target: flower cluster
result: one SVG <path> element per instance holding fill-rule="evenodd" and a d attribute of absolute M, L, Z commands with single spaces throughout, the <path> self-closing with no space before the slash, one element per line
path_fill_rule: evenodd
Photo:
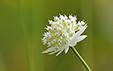
<path fill-rule="evenodd" d="M 51 47 L 41 53 L 47 53 L 52 54 L 57 53 L 58 56 L 64 49 L 65 53 L 67 53 L 69 49 L 69 46 L 74 46 L 78 43 L 77 42 L 83 41 L 82 40 L 88 36 L 86 35 L 81 35 L 85 30 L 87 27 L 87 23 L 86 25 L 84 21 L 81 21 L 77 22 L 77 20 L 76 16 L 69 15 L 69 17 L 65 16 L 67 15 L 62 15 L 60 14 L 59 18 L 58 16 L 54 16 L 54 21 L 50 20 L 49 21 L 50 26 L 47 26 L 45 29 L 48 31 L 42 35 L 44 36 L 42 39 L 43 44 L 46 45 L 48 46 L 46 47 Z"/>

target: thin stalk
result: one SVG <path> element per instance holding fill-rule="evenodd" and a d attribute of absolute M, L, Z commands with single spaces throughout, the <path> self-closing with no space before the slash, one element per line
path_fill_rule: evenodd
<path fill-rule="evenodd" d="M 91 71 L 90 67 L 88 65 L 78 52 L 75 48 L 76 47 L 70 47 L 75 54 L 79 59 L 80 60 L 87 70 L 87 71 Z"/>
<path fill-rule="evenodd" d="M 25 9 L 24 0 L 17 0 L 19 12 L 19 14 L 21 22 L 24 35 L 25 41 L 27 52 L 28 62 L 30 70 L 29 68 L 30 71 L 35 71 L 34 68 L 33 55 L 32 51 L 31 50 L 31 39 L 29 29 L 28 23 L 27 20 L 28 22 Z"/>

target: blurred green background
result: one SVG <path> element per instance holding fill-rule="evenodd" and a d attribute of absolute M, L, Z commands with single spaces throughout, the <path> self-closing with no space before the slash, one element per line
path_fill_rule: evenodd
<path fill-rule="evenodd" d="M 43 46 L 41 41 L 42 35 L 45 30 L 44 29 L 45 25 L 48 25 L 48 21 L 49 19 L 53 19 L 53 16 L 58 16 L 60 12 L 60 14 L 64 14 L 68 15 L 70 14 L 77 15 L 78 20 L 82 20 L 84 19 L 88 24 L 88 29 L 83 33 L 88 35 L 88 37 L 77 45 L 76 44 L 76 48 L 89 65 L 91 67 L 92 71 L 113 71 L 113 37 L 112 39 L 113 33 L 113 1 L 111 0 L 0 0 L 0 71 L 86 71 L 82 64 L 70 49 L 66 55 L 64 52 L 62 53 L 57 57 L 56 58 L 55 54 L 50 56 L 47 54 L 42 54 L 41 52 L 46 49 L 47 49 L 46 46 Z"/>

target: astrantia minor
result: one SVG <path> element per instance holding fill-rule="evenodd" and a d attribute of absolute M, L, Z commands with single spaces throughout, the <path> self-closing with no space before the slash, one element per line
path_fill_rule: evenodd
<path fill-rule="evenodd" d="M 54 20 L 52 21 L 53 20 L 49 20 L 49 22 L 50 26 L 47 26 L 45 29 L 48 31 L 44 33 L 43 36 L 42 41 L 45 46 L 46 44 L 48 48 L 49 47 L 48 49 L 42 52 L 43 53 L 47 53 L 52 54 L 57 53 L 56 56 L 59 55 L 62 51 L 66 51 L 64 52 L 67 53 L 69 49 L 69 46 L 74 46 L 79 42 L 83 40 L 83 39 L 87 37 L 87 35 L 81 35 L 85 30 L 87 28 L 87 24 L 83 21 L 81 21 L 77 22 L 77 20 L 76 16 L 69 15 L 69 17 L 65 16 L 67 15 L 62 15 L 60 14 L 59 18 L 58 16 L 54 16 Z"/>

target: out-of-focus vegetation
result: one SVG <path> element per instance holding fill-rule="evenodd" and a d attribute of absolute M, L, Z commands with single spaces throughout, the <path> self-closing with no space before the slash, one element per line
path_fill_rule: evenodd
<path fill-rule="evenodd" d="M 81 42 L 76 45 L 76 48 L 89 65 L 92 69 L 92 71 L 113 71 L 113 56 L 112 58 L 113 52 L 113 37 L 112 39 L 113 33 L 113 5 L 113 1 L 111 0 L 61 0 L 0 0 L 0 71 L 86 71 L 82 64 L 78 59 L 73 53 L 70 49 L 67 54 L 62 53 L 57 57 L 54 55 L 49 56 L 48 54 L 42 54 L 41 52 L 46 49 L 46 46 L 43 46 L 41 41 L 42 35 L 45 30 L 44 29 L 45 25 L 48 25 L 48 19 L 53 19 L 53 16 L 59 15 L 59 13 L 68 15 L 70 14 L 77 15 L 78 21 L 84 19 L 88 24 L 88 29 L 83 33 L 88 35 L 88 36 L 85 40 Z"/>

